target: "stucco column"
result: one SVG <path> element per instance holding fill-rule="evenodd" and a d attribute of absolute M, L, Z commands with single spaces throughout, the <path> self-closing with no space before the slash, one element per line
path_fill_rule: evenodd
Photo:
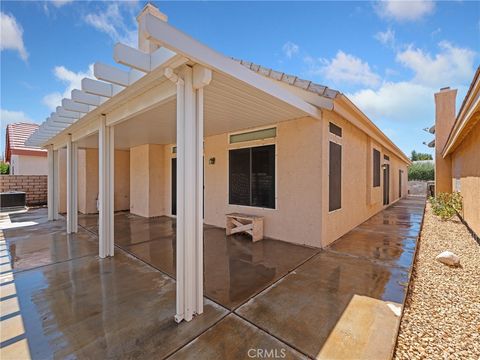
<path fill-rule="evenodd" d="M 103 258 L 114 255 L 114 128 L 107 126 L 105 116 L 101 117 L 99 131 L 99 256 Z"/>
<path fill-rule="evenodd" d="M 456 89 L 444 88 L 435 94 L 435 193 L 448 192 L 449 194 L 452 190 L 452 168 L 450 156 L 443 158 L 442 153 L 444 147 L 447 141 L 456 118 L 455 107 L 455 102 L 457 90 Z"/>
<path fill-rule="evenodd" d="M 177 292 L 175 321 L 179 322 L 183 320 L 190 321 L 194 316 L 203 313 L 203 129 L 204 125 L 203 112 L 203 87 L 209 84 L 211 77 L 211 71 L 197 65 L 193 68 L 187 66 L 179 77 L 171 75 L 170 79 L 177 82 L 177 211 L 176 240 Z"/>
<path fill-rule="evenodd" d="M 69 135 L 67 143 L 67 233 L 76 233 L 78 230 L 78 162 L 77 143 L 72 142 L 71 135 Z"/>

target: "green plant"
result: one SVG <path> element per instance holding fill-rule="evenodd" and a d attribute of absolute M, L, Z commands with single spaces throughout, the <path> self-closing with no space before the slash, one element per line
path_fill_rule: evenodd
<path fill-rule="evenodd" d="M 433 160 L 433 158 L 431 154 L 425 153 L 417 153 L 414 149 L 411 154 L 411 161 L 426 160 Z"/>
<path fill-rule="evenodd" d="M 440 193 L 435 196 L 437 197 L 430 197 L 429 201 L 431 204 L 433 213 L 438 216 L 443 220 L 448 220 L 452 218 L 456 213 L 461 211 L 463 207 L 463 198 L 459 192 L 454 192 L 452 193 Z"/>
<path fill-rule="evenodd" d="M 4 175 L 9 174 L 9 164 L 2 161 L 0 163 L 0 174 Z"/>
<path fill-rule="evenodd" d="M 425 162 L 427 163 L 413 163 L 408 169 L 408 179 L 409 181 L 414 180 L 420 180 L 429 181 L 434 180 L 434 164 L 430 162 Z"/>

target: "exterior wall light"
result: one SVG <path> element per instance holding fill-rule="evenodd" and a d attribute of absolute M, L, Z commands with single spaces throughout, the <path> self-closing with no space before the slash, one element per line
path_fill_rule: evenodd
<path fill-rule="evenodd" d="M 209 163 L 210 165 L 214 165 L 215 163 L 215 157 L 213 157 L 209 159 Z"/>

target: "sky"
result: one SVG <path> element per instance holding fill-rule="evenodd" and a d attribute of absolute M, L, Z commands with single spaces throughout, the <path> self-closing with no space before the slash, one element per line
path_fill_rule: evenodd
<path fill-rule="evenodd" d="M 446 86 L 457 89 L 457 112 L 480 61 L 480 1 L 385 1 L 259 2 L 153 2 L 169 19 L 170 24 L 225 55 L 250 61 L 328 86 L 345 94 L 388 136 L 408 155 L 413 150 L 432 153 L 423 143 L 431 141 L 433 136 L 421 130 L 434 124 L 434 93 Z M 3 153 L 6 124 L 21 121 L 41 123 L 74 88 L 79 88 L 82 77 L 93 77 L 92 66 L 96 61 L 114 65 L 113 46 L 117 41 L 136 46 L 136 16 L 146 2 L 140 1 L 7 1 L 1 0 L 1 67 L 0 71 L 1 147 Z"/>

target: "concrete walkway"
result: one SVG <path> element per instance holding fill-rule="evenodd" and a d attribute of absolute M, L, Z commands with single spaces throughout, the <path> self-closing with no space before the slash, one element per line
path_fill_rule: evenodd
<path fill-rule="evenodd" d="M 175 305 L 174 255 L 175 223 L 169 218 L 145 219 L 125 213 L 116 215 L 116 254 L 115 258 L 100 260 L 97 255 L 96 216 L 85 216 L 80 219 L 81 228 L 78 234 L 66 235 L 64 221 L 46 222 L 46 211 L 42 209 L 0 217 L 1 239 L 1 359 L 82 357 L 91 358 L 164 358 L 229 359 L 260 357 L 303 358 L 388 358 L 393 348 L 423 215 L 424 199 L 409 198 L 398 202 L 342 237 L 329 248 L 323 251 L 266 239 L 254 244 L 242 235 L 225 238 L 224 230 L 205 226 L 205 313 L 189 323 L 175 324 L 173 320 Z"/>

